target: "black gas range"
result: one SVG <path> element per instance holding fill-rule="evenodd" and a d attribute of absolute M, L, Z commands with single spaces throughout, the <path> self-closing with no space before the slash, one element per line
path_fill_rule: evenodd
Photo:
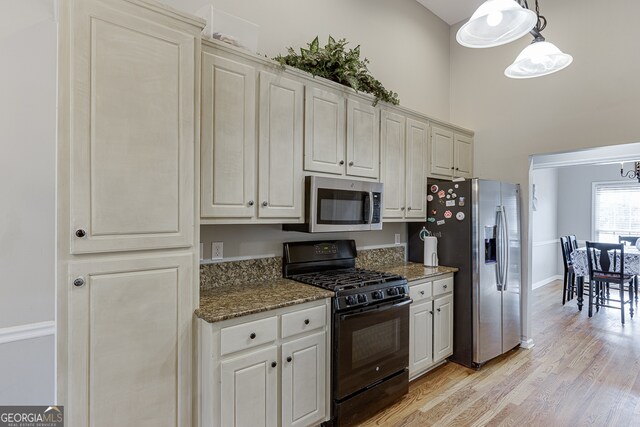
<path fill-rule="evenodd" d="M 409 307 L 411 300 L 408 296 L 407 280 L 401 276 L 382 272 L 355 268 L 357 253 L 354 240 L 334 240 L 330 241 L 295 242 L 285 243 L 283 254 L 283 277 L 334 291 L 332 325 L 333 356 L 332 361 L 332 420 L 330 425 L 347 426 L 361 421 L 373 415 L 376 411 L 398 399 L 408 391 L 408 373 Z"/>

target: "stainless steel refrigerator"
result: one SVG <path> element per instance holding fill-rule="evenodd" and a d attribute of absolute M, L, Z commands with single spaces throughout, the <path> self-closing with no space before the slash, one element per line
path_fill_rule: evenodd
<path fill-rule="evenodd" d="M 520 197 L 519 185 L 486 180 L 474 179 L 456 182 L 430 179 L 428 183 L 427 200 L 428 209 L 426 223 L 408 223 L 409 247 L 408 260 L 415 262 L 423 262 L 423 244 L 419 237 L 423 225 L 438 238 L 438 256 L 440 265 L 458 267 L 460 271 L 454 275 L 454 353 L 450 360 L 475 368 L 519 345 L 521 336 L 520 294 L 521 288 L 521 252 Z"/>

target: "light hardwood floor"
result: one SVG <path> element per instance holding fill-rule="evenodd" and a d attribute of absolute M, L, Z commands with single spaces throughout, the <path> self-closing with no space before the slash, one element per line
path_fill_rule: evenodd
<path fill-rule="evenodd" d="M 449 362 L 411 383 L 408 395 L 401 401 L 374 416 L 361 426 L 627 426 L 640 426 L 640 319 L 627 317 L 625 326 L 621 325 L 619 310 L 603 308 L 591 318 L 587 317 L 586 306 L 581 313 L 577 309 L 575 299 L 562 306 L 561 301 L 562 283 L 558 281 L 533 291 L 533 335 L 535 347 L 529 350 L 517 349 L 490 362 L 477 371 Z"/>

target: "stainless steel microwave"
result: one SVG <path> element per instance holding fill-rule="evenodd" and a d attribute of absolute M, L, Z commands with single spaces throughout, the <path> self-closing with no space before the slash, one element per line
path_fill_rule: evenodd
<path fill-rule="evenodd" d="M 383 183 L 357 180 L 331 178 L 314 176 L 306 176 L 305 181 L 305 224 L 284 224 L 282 229 L 291 231 L 318 232 L 332 232 L 382 230 L 383 194 Z"/>

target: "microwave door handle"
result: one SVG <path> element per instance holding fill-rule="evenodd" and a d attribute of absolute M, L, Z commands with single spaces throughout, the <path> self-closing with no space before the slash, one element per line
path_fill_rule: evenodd
<path fill-rule="evenodd" d="M 369 212 L 369 224 L 372 224 L 374 212 L 374 203 L 373 192 L 369 192 L 369 207 L 370 205 Z"/>
<path fill-rule="evenodd" d="M 362 219 L 365 224 L 371 224 L 372 216 L 372 194 L 370 191 L 364 198 L 363 212 Z"/>

